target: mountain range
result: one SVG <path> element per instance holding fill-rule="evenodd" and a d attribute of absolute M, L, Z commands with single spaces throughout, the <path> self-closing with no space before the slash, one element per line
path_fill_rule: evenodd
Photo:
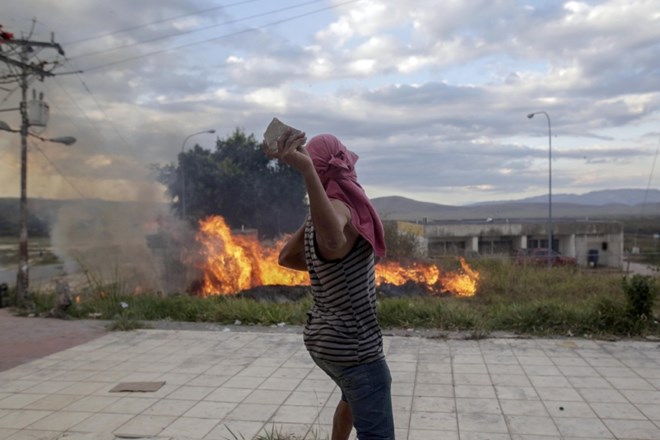
<path fill-rule="evenodd" d="M 409 220 L 409 221 L 502 219 L 525 218 L 544 218 L 548 216 L 548 195 L 515 200 L 484 202 L 461 206 L 447 205 L 419 201 L 399 196 L 380 197 L 372 199 L 374 206 L 384 220 Z M 641 216 L 660 216 L 660 190 L 621 189 L 595 191 L 583 194 L 552 194 L 552 213 L 554 218 L 602 218 L 606 219 Z"/>
<path fill-rule="evenodd" d="M 462 206 L 448 205 L 419 201 L 399 196 L 380 197 L 372 199 L 373 204 L 383 220 L 406 220 L 411 221 L 513 219 L 522 219 L 545 218 L 549 215 L 547 195 L 516 200 L 485 202 Z M 607 219 L 631 217 L 660 217 L 660 190 L 620 189 L 593 191 L 582 195 L 570 194 L 559 194 L 553 195 L 552 209 L 554 218 L 576 218 Z M 81 201 L 70 200 L 30 199 L 30 214 L 37 217 L 48 224 L 52 224 L 60 207 Z M 18 198 L 0 198 L 0 220 L 5 219 L 15 224 L 18 220 Z M 135 209 L 140 209 L 140 204 L 133 202 L 114 202 L 99 200 L 88 200 L 84 203 L 112 207 L 118 205 L 132 209 L 130 205 L 135 205 Z"/>
<path fill-rule="evenodd" d="M 552 194 L 553 203 L 567 203 L 596 206 L 619 204 L 633 206 L 648 203 L 660 203 L 660 190 L 652 189 L 647 190 L 633 189 L 615 189 L 611 190 L 604 190 L 594 191 L 583 194 Z M 472 204 L 472 206 L 479 205 L 509 203 L 547 203 L 548 199 L 548 195 L 542 195 L 510 201 L 492 201 Z"/>

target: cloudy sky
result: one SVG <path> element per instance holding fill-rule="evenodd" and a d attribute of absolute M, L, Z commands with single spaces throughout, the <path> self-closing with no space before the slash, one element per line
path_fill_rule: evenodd
<path fill-rule="evenodd" d="M 546 110 L 552 124 L 552 193 L 582 193 L 600 189 L 633 188 L 660 187 L 660 172 L 651 173 L 660 137 L 660 3 L 656 0 L 561 1 L 557 0 L 212 0 L 117 0 L 110 2 L 87 0 L 22 0 L 3 5 L 0 23 L 8 31 L 40 41 L 50 41 L 52 31 L 66 53 L 66 60 L 46 48 L 35 55 L 42 61 L 60 60 L 60 75 L 32 85 L 49 101 L 51 117 L 46 130 L 34 130 L 47 138 L 71 134 L 79 140 L 72 146 L 30 141 L 29 196 L 68 198 L 91 197 L 138 200 L 160 198 L 164 190 L 149 177 L 147 165 L 175 161 L 187 136 L 211 128 L 217 132 L 189 137 L 186 149 L 197 143 L 210 149 L 217 136 L 226 137 L 237 127 L 260 137 L 273 115 L 311 135 L 327 132 L 335 134 L 361 157 L 357 167 L 360 180 L 371 197 L 398 195 L 418 200 L 454 205 L 548 194 L 548 121 L 543 113 L 528 120 L 527 113 Z M 19 195 L 19 139 L 16 135 L 0 131 L 0 197 Z M 20 95 L 12 84 L 0 84 L 0 109 L 16 107 Z M 1 112 L 0 119 L 18 128 L 18 112 Z M 8 71 L 0 64 L 0 77 Z"/>

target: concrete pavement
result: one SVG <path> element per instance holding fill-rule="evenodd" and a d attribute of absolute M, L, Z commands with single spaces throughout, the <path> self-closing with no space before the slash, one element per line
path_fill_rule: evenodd
<path fill-rule="evenodd" d="M 93 320 L 69 320 L 34 318 L 26 318 L 14 316 L 9 309 L 3 307 L 0 311 L 0 372 L 31 361 L 89 341 L 108 333 L 104 322 Z"/>
<path fill-rule="evenodd" d="M 336 386 L 310 361 L 299 334 L 276 332 L 221 331 L 145 330 L 112 333 L 0 373 L 0 440 L 51 439 L 111 440 L 117 438 L 198 439 L 248 439 L 268 433 L 292 434 L 311 439 L 328 439 L 332 414 L 339 396 Z M 390 336 L 385 338 L 386 353 L 393 377 L 393 399 L 398 439 L 489 440 L 533 440 L 660 439 L 660 351 L 658 342 L 632 341 L 607 342 L 576 339 L 510 339 L 448 340 Z M 165 381 L 165 385 L 156 392 L 136 393 L 109 392 L 118 382 Z"/>

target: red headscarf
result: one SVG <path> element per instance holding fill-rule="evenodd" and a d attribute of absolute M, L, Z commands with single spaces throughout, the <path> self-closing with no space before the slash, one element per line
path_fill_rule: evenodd
<path fill-rule="evenodd" d="M 307 149 L 312 159 L 316 171 L 329 198 L 339 200 L 346 204 L 351 214 L 351 222 L 354 227 L 372 246 L 376 255 L 383 257 L 386 251 L 383 226 L 375 209 L 358 182 L 354 166 L 358 159 L 358 155 L 347 149 L 335 136 L 328 134 L 324 134 L 313 137 L 307 144 Z"/>

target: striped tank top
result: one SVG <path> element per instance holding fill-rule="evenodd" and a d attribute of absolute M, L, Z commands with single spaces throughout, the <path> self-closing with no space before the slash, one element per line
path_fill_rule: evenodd
<path fill-rule="evenodd" d="M 306 222 L 304 237 L 305 256 L 310 278 L 313 301 L 304 330 L 304 343 L 309 352 L 320 358 L 337 364 L 350 365 L 365 364 L 383 358 L 382 334 L 376 317 L 375 259 L 372 247 L 363 237 L 359 237 L 351 251 L 341 260 L 323 261 L 317 252 L 313 225 L 310 215 Z"/>

